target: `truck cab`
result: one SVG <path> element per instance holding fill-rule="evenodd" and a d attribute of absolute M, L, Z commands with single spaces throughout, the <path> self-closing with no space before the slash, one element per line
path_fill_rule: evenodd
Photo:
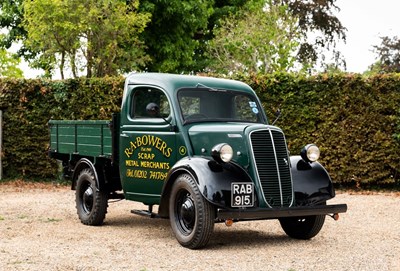
<path fill-rule="evenodd" d="M 196 76 L 149 73 L 129 75 L 126 79 L 121 111 L 114 114 L 111 122 L 101 121 L 50 121 L 51 139 L 50 156 L 62 161 L 65 175 L 72 178 L 72 189 L 76 190 L 76 201 L 79 217 L 82 223 L 90 225 L 102 225 L 107 209 L 107 199 L 119 197 L 149 205 L 148 211 L 135 211 L 135 213 L 170 219 L 171 227 L 179 243 L 185 247 L 194 249 L 204 247 L 208 242 L 215 223 L 224 222 L 228 225 L 238 221 L 268 219 L 279 219 L 284 231 L 293 238 L 306 239 L 314 237 L 322 229 L 326 214 L 338 219 L 338 214 L 347 210 L 346 204 L 326 205 L 327 201 L 335 196 L 331 178 L 323 166 L 318 162 L 319 148 L 313 144 L 307 144 L 298 155 L 290 156 L 283 130 L 269 123 L 259 99 L 249 85 L 238 81 Z M 153 213 L 153 205 L 158 205 L 158 214 Z"/>

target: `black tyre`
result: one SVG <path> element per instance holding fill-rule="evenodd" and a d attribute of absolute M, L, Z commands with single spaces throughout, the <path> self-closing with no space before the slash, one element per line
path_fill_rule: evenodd
<path fill-rule="evenodd" d="M 317 235 L 322 228 L 325 220 L 325 215 L 315 215 L 313 216 L 297 217 L 293 217 L 283 218 L 279 219 L 282 228 L 288 236 L 297 239 L 301 239 L 305 240 L 310 239 Z"/>
<path fill-rule="evenodd" d="M 107 194 L 103 191 L 99 191 L 96 185 L 95 176 L 90 169 L 85 169 L 81 171 L 78 177 L 76 189 L 76 203 L 77 213 L 80 220 L 83 224 L 87 225 L 91 225 L 95 226 L 103 224 L 104 219 L 107 212 L 108 202 Z"/>
<path fill-rule="evenodd" d="M 201 194 L 193 178 L 187 174 L 183 174 L 176 180 L 172 188 L 169 209 L 171 227 L 179 243 L 183 246 L 192 249 L 197 249 L 206 246 L 213 231 L 215 216 L 215 209 Z"/>

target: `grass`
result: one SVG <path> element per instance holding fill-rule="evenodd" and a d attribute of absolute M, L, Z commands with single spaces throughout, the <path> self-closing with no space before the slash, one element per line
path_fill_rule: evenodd
<path fill-rule="evenodd" d="M 62 221 L 62 219 L 50 218 L 46 218 L 48 219 L 43 221 L 43 222 L 50 223 L 54 222 L 58 222 Z"/>

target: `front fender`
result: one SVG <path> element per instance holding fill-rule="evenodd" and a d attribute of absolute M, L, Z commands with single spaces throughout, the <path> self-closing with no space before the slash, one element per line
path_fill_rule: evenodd
<path fill-rule="evenodd" d="M 302 205 L 316 205 L 324 202 L 336 196 L 331 179 L 328 173 L 324 167 L 318 162 L 308 163 L 303 160 L 300 156 L 290 156 L 291 166 L 291 171 L 293 183 L 293 189 L 295 194 L 296 204 L 297 206 Z"/>
<path fill-rule="evenodd" d="M 168 211 L 170 192 L 174 182 L 180 174 L 190 174 L 195 180 L 202 195 L 212 204 L 219 207 L 231 207 L 231 182 L 252 182 L 251 178 L 248 175 L 241 167 L 234 163 L 219 164 L 212 159 L 201 157 L 185 157 L 176 163 L 171 169 L 166 179 L 162 192 L 159 210 L 159 215 L 162 217 L 169 217 Z"/>

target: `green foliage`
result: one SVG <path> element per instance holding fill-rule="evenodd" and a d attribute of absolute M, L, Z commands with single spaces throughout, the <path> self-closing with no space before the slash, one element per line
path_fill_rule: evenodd
<path fill-rule="evenodd" d="M 196 54 L 201 45 L 197 37 L 203 37 L 207 30 L 208 20 L 213 12 L 212 5 L 214 1 L 206 0 L 188 0 L 184 1 L 178 0 L 142 0 L 140 3 L 140 11 L 152 14 L 152 18 L 146 30 L 141 34 L 147 48 L 146 51 L 153 61 L 147 65 L 146 69 L 150 71 L 156 71 L 180 73 L 185 71 L 190 72 L 196 69 L 197 63 L 195 61 Z"/>
<path fill-rule="evenodd" d="M 250 84 L 259 96 L 271 121 L 275 118 L 274 113 L 279 107 L 282 111 L 282 115 L 276 125 L 282 128 L 286 135 L 291 154 L 296 155 L 305 144 L 316 143 L 322 151 L 321 162 L 328 170 L 336 184 L 365 186 L 372 185 L 400 185 L 400 111 L 398 107 L 400 103 L 400 74 L 387 74 L 368 77 L 351 74 L 325 74 L 309 77 L 285 73 L 245 76 L 236 74 L 235 78 Z M 0 79 L 0 108 L 7 108 L 4 114 L 4 128 L 3 132 L 4 148 L 3 162 L 5 177 L 25 176 L 31 178 L 56 177 L 57 164 L 46 156 L 49 143 L 47 123 L 49 119 L 111 119 L 111 113 L 119 111 L 123 87 L 123 78 L 85 79 L 58 81 L 9 79 Z"/>
<path fill-rule="evenodd" d="M 285 132 L 291 154 L 298 154 L 302 146 L 308 143 L 316 143 L 322 151 L 321 162 L 327 168 L 335 183 L 355 185 L 379 184 L 400 184 L 400 158 L 399 153 L 400 141 L 396 140 L 394 136 L 399 130 L 400 113 L 398 109 L 400 102 L 400 75 L 379 75 L 371 77 L 364 77 L 360 75 L 342 74 L 323 74 L 313 77 L 285 74 L 281 73 L 250 78 L 250 83 L 260 96 L 268 115 L 273 120 L 273 114 L 277 108 L 281 108 L 283 115 L 277 123 Z"/>
<path fill-rule="evenodd" d="M 35 1 L 25 1 L 23 5 L 24 9 L 24 18 L 23 25 L 28 34 L 25 44 L 30 49 L 38 49 L 41 53 L 37 59 L 36 66 L 47 66 L 50 74 L 56 63 L 62 75 L 67 63 L 76 79 L 80 70 L 86 69 L 86 77 L 102 77 L 108 75 L 116 75 L 120 73 L 134 70 L 146 63 L 150 59 L 144 54 L 143 45 L 138 36 L 144 29 L 151 15 L 147 13 L 137 13 L 138 1 L 103 0 L 92 0 L 83 2 L 78 0 L 39 0 Z M 82 54 L 85 59 L 84 63 L 79 63 L 79 58 Z"/>
<path fill-rule="evenodd" d="M 7 49 L 11 47 L 14 42 L 18 42 L 24 40 L 27 34 L 23 26 L 22 27 L 23 13 L 22 4 L 24 0 L 0 0 L 0 29 L 7 29 L 9 30 L 6 34 L 1 36 L 0 41 L 0 48 Z M 25 47 L 22 47 L 17 54 L 21 56 L 29 55 Z"/>
<path fill-rule="evenodd" d="M 398 36 L 391 37 L 385 36 L 381 38 L 381 44 L 374 46 L 374 51 L 377 56 L 378 61 L 369 67 L 370 72 L 374 73 L 385 73 L 400 72 L 400 40 Z"/>
<path fill-rule="evenodd" d="M 10 54 L 4 49 L 0 49 L 0 77 L 10 77 L 19 78 L 23 77 L 23 73 L 22 70 L 17 67 L 20 63 L 20 59 Z"/>
<path fill-rule="evenodd" d="M 347 29 L 342 24 L 336 15 L 336 13 L 341 10 L 336 4 L 337 0 L 283 0 L 272 0 L 276 5 L 283 4 L 288 5 L 289 10 L 295 17 L 299 18 L 297 25 L 303 36 L 303 38 L 298 55 L 299 62 L 304 63 L 308 63 L 312 66 L 318 59 L 323 57 L 323 52 L 326 48 L 333 52 L 335 64 L 340 66 L 343 61 L 342 55 L 335 48 L 336 42 L 340 39 L 345 41 Z"/>
<path fill-rule="evenodd" d="M 5 177 L 15 177 L 46 178 L 55 176 L 57 171 L 57 164 L 46 156 L 49 145 L 49 139 L 47 123 L 50 119 L 110 119 L 113 112 L 119 111 L 123 87 L 123 78 L 106 78 L 104 79 L 71 79 L 62 81 L 8 79 L 0 79 L 0 108 L 6 108 L 3 117 L 3 164 Z"/>
<path fill-rule="evenodd" d="M 297 20 L 288 11 L 286 6 L 282 5 L 274 5 L 267 0 L 267 5 L 263 1 L 262 5 L 258 3 L 246 6 L 246 9 L 239 13 L 229 17 L 221 23 L 220 27 L 214 30 L 215 38 L 211 41 L 209 46 L 210 58 L 214 60 L 208 68 L 214 72 L 227 74 L 239 72 L 252 73 L 267 73 L 281 71 L 289 71 L 294 65 L 296 54 L 299 47 L 299 42 L 300 36 L 296 26 Z"/>
<path fill-rule="evenodd" d="M 74 77 L 85 69 L 87 77 L 120 74 L 128 71 L 137 70 L 183 73 L 191 73 L 205 70 L 211 60 L 207 52 L 208 43 L 215 37 L 214 30 L 219 28 L 226 18 L 240 13 L 243 7 L 254 4 L 263 6 L 267 2 L 274 2 L 276 9 L 285 4 L 293 18 L 297 18 L 296 25 L 302 37 L 297 57 L 300 63 L 307 63 L 312 67 L 325 48 L 332 50 L 337 39 L 345 39 L 345 29 L 334 13 L 339 9 L 335 4 L 336 0 L 254 0 L 250 1 L 244 0 L 131 0 L 127 1 L 115 0 L 88 1 L 70 0 L 37 0 L 33 1 L 13 0 L 0 0 L 0 28 L 9 31 L 0 40 L 0 48 L 10 48 L 13 43 L 23 44 L 17 54 L 36 68 L 44 69 L 46 78 L 51 76 L 55 69 L 71 69 Z M 311 32 L 313 37 L 307 37 Z M 75 38 L 79 34 L 80 39 Z"/>
<path fill-rule="evenodd" d="M 396 140 L 400 143 L 400 117 L 397 121 L 395 132 L 393 135 L 393 136 L 395 139 Z M 400 115 L 400 110 L 398 110 L 398 114 Z"/>

